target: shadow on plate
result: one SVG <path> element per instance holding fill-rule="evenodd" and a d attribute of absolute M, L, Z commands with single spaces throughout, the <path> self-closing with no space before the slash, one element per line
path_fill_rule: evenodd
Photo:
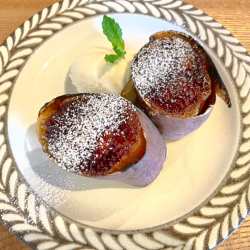
<path fill-rule="evenodd" d="M 72 83 L 71 79 L 69 75 L 70 75 L 70 68 L 67 73 L 67 76 L 66 76 L 64 84 L 65 88 L 65 93 L 70 94 L 74 94 L 78 93 L 77 90 L 77 89 Z"/>

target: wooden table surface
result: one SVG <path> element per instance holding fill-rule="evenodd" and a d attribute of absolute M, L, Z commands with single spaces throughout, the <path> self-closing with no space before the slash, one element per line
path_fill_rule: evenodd
<path fill-rule="evenodd" d="M 250 54 L 250 0 L 243 0 L 239 1 L 231 0 L 185 0 L 185 2 L 190 4 L 206 13 L 220 23 L 234 35 L 248 51 Z M 36 13 L 44 8 L 49 6 L 58 1 L 56 0 L 0 0 L 0 44 L 19 26 L 25 21 Z M 235 232 L 235 233 L 219 246 L 216 250 L 250 250 L 250 216 L 245 221 Z M 0 250 L 27 250 L 30 248 L 27 247 L 16 238 L 0 223 Z"/>

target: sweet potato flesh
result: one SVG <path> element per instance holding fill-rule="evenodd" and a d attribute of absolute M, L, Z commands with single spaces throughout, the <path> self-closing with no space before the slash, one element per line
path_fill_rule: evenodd
<path fill-rule="evenodd" d="M 54 108 L 44 121 L 44 125 L 45 129 L 43 138 L 43 145 L 47 144 L 47 152 L 55 162 L 60 163 L 60 159 L 53 154 L 50 149 L 51 147 L 56 152 L 56 146 L 58 142 L 57 137 L 67 137 L 69 133 L 75 134 L 74 143 L 77 141 L 77 137 L 81 139 L 79 143 L 79 148 L 73 153 L 78 160 L 73 167 L 72 165 L 72 161 L 67 164 L 67 161 L 63 163 L 63 168 L 71 172 L 73 172 L 87 176 L 102 176 L 120 171 L 129 164 L 135 163 L 141 159 L 145 153 L 146 143 L 142 126 L 137 111 L 133 109 L 131 104 L 124 106 L 122 111 L 114 118 L 116 123 L 120 126 L 113 126 L 111 130 L 110 128 L 113 118 L 107 120 L 107 126 L 102 126 L 102 132 L 100 129 L 98 124 L 98 115 L 91 112 L 92 106 L 88 105 L 89 99 L 89 95 L 69 97 L 61 101 L 59 97 L 56 101 L 59 105 L 54 104 Z M 82 113 L 78 113 L 76 109 L 81 105 L 90 110 L 89 116 L 96 116 L 97 118 L 92 123 L 90 133 L 95 133 L 98 135 L 93 143 L 93 136 L 88 138 L 86 131 L 81 133 L 81 128 L 79 131 L 78 127 L 81 126 L 85 129 L 90 127 L 89 122 L 87 122 L 88 126 L 83 126 L 82 120 L 89 119 L 88 115 L 83 116 Z M 82 147 L 82 140 L 92 149 L 90 150 L 87 158 L 83 158 L 79 162 L 79 155 L 82 155 L 81 148 L 86 151 L 86 148 Z M 116 122 L 120 120 L 124 120 L 127 122 Z M 68 150 L 71 150 L 71 144 Z M 99 116 L 102 116 L 101 112 Z M 95 126 L 97 126 L 95 132 Z"/>
<path fill-rule="evenodd" d="M 160 113 L 164 113 L 170 117 L 181 119 L 185 119 L 197 116 L 202 113 L 203 109 L 211 94 L 211 80 L 208 71 L 206 57 L 196 43 L 181 35 L 176 33 L 167 32 L 161 33 L 152 38 L 150 43 L 144 46 L 138 54 L 132 67 L 132 75 L 139 98 L 144 102 L 148 103 L 153 109 Z"/>

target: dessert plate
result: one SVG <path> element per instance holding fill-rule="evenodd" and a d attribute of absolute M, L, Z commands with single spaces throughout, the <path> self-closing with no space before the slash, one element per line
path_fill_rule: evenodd
<path fill-rule="evenodd" d="M 113 249 L 155 249 L 196 250 L 212 249 L 229 236 L 247 216 L 250 206 L 249 185 L 250 153 L 250 58 L 246 51 L 232 35 L 213 19 L 202 12 L 180 1 L 171 0 L 149 1 L 101 1 L 65 0 L 45 9 L 28 20 L 13 33 L 0 47 L 0 113 L 1 117 L 0 154 L 0 207 L 1 219 L 6 226 L 19 239 L 32 249 Z M 69 69 L 76 57 L 91 46 L 110 46 L 102 32 L 101 23 L 104 13 L 114 18 L 122 27 L 126 51 L 137 51 L 147 42 L 150 35 L 158 31 L 170 29 L 185 32 L 198 39 L 205 49 L 213 59 L 219 72 L 229 91 L 233 106 L 230 110 L 219 98 L 211 115 L 201 128 L 185 138 L 177 141 L 166 141 L 168 154 L 163 170 L 155 181 L 146 188 L 137 188 L 113 181 L 101 181 L 75 175 L 62 170 L 46 157 L 38 141 L 35 128 L 38 112 L 45 102 L 66 93 L 77 93 L 69 79 Z"/>

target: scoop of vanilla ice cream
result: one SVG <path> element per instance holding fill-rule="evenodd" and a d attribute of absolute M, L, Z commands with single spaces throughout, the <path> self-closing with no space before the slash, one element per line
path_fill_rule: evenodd
<path fill-rule="evenodd" d="M 126 52 L 125 58 L 121 58 L 115 61 L 114 63 L 106 62 L 104 58 L 106 54 L 114 54 L 113 50 L 103 47 L 93 47 L 85 50 L 73 63 L 70 70 L 70 77 L 72 81 L 72 84 L 76 86 L 78 92 L 83 93 L 112 93 L 118 95 L 120 94 L 130 79 L 131 73 L 130 67 L 132 59 L 135 55 L 135 52 Z"/>

